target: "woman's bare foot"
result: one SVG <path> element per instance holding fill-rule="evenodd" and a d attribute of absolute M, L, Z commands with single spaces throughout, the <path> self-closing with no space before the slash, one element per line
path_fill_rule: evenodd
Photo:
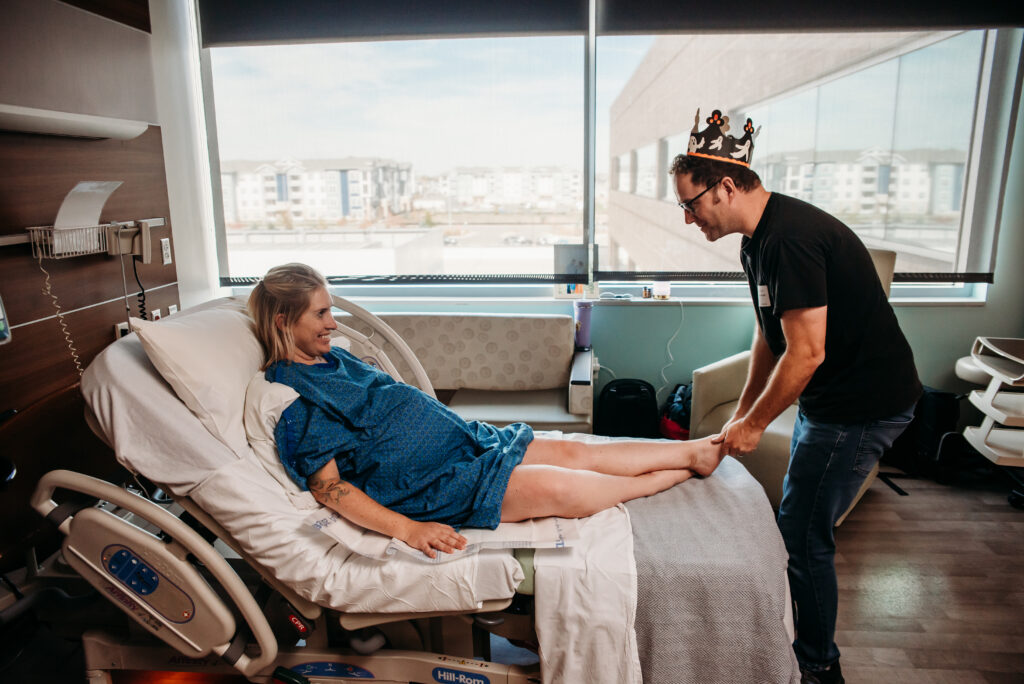
<path fill-rule="evenodd" d="M 712 436 L 692 441 L 686 443 L 689 448 L 690 463 L 687 467 L 695 474 L 701 477 L 705 477 L 711 474 L 718 466 L 724 456 L 720 444 L 712 444 Z"/>

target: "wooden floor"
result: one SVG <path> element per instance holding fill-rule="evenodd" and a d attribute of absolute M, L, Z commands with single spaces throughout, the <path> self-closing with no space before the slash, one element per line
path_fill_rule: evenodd
<path fill-rule="evenodd" d="M 900 496 L 883 482 L 877 480 L 839 530 L 837 565 L 840 599 L 836 641 L 839 646 L 844 674 L 849 684 L 918 683 L 995 684 L 1024 683 L 1024 512 L 1013 508 L 1007 503 L 1008 483 L 997 476 L 969 478 L 953 488 L 927 480 L 898 478 L 893 481 L 909 495 Z"/>

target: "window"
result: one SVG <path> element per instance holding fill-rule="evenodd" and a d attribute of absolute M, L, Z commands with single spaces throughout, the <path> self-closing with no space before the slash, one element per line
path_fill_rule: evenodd
<path fill-rule="evenodd" d="M 695 227 L 686 225 L 669 182 L 660 194 L 642 180 L 655 159 L 658 175 L 666 175 L 675 155 L 683 153 L 699 106 L 701 128 L 712 107 L 732 117 L 732 130 L 737 133 L 748 115 L 761 130 L 755 141 L 753 166 L 767 189 L 809 201 L 842 219 L 871 247 L 895 250 L 901 280 L 925 279 L 970 280 L 980 272 L 991 272 L 990 247 L 994 239 L 994 225 L 984 226 L 989 238 L 981 248 L 965 239 L 981 222 L 969 203 L 972 159 L 979 161 L 982 136 L 975 126 L 989 115 L 977 103 L 992 99 L 986 75 L 1008 67 L 1016 71 L 1020 45 L 1019 31 L 933 32 L 660 35 L 656 37 L 597 37 L 598 116 L 608 111 L 607 146 L 609 156 L 620 163 L 631 154 L 637 159 L 636 187 L 619 184 L 608 189 L 607 207 L 598 207 L 596 242 L 611 246 L 600 266 L 626 278 L 630 272 L 701 272 L 708 280 L 738 272 L 739 235 L 708 243 Z M 1001 68 L 992 57 L 999 34 L 1015 45 L 1011 60 Z M 657 145 L 665 145 L 666 154 L 654 154 Z"/>
<path fill-rule="evenodd" d="M 230 276 L 258 276 L 282 260 L 306 261 L 326 274 L 341 276 L 542 276 L 552 281 L 556 244 L 583 243 L 583 38 L 562 36 L 339 43 L 212 48 L 210 53 Z M 267 202 L 257 207 L 245 208 L 236 188 L 255 186 L 269 178 Z M 266 250 L 259 236 L 273 236 L 274 251 Z"/>
<path fill-rule="evenodd" d="M 985 36 L 985 31 L 972 31 L 936 40 L 870 66 L 854 70 L 809 89 L 803 89 L 766 104 L 748 106 L 744 111 L 756 121 L 778 122 L 784 116 L 798 116 L 797 121 L 815 120 L 813 144 L 804 154 L 807 141 L 773 142 L 770 152 L 755 155 L 753 168 L 763 174 L 768 168 L 787 167 L 801 155 L 812 157 L 815 179 L 842 163 L 844 175 L 862 187 L 858 203 L 839 197 L 817 182 L 809 188 L 793 187 L 793 194 L 809 201 L 845 221 L 869 246 L 897 251 L 897 272 L 952 272 L 957 270 L 957 251 L 962 220 L 961 200 L 965 191 L 963 170 L 968 162 Z M 926 189 L 915 193 L 897 192 L 892 178 Z"/>
<path fill-rule="evenodd" d="M 1021 30 L 893 31 L 835 30 L 819 33 L 734 32 L 737 26 L 694 26 L 694 34 L 627 35 L 664 22 L 643 12 L 635 24 L 618 0 L 599 3 L 595 26 L 588 26 L 587 2 L 564 0 L 509 9 L 497 4 L 466 23 L 451 18 L 467 7 L 427 5 L 406 17 L 385 16 L 373 3 L 340 3 L 328 12 L 354 12 L 358 21 L 339 21 L 324 29 L 296 14 L 291 22 L 274 22 L 274 12 L 261 14 L 254 34 L 239 36 L 225 4 L 199 0 L 205 41 L 210 24 L 226 34 L 204 51 L 213 95 L 220 185 L 224 276 L 255 276 L 284 259 L 305 260 L 327 273 L 404 282 L 424 276 L 448 281 L 562 282 L 555 268 L 562 245 L 598 245 L 598 279 L 649 280 L 654 276 L 713 281 L 739 280 L 738 235 L 709 244 L 678 209 L 668 168 L 686 146 L 697 108 L 722 108 L 738 131 L 746 115 L 763 129 L 755 142 L 754 167 L 767 188 L 810 201 L 846 221 L 869 245 L 896 249 L 898 280 L 968 282 L 991 272 L 1004 175 L 1005 131 L 1015 109 L 1013 95 L 1021 54 Z M 588 53 L 587 28 L 596 33 L 595 52 Z M 363 40 L 393 34 L 403 40 Z M 205 19 L 208 6 L 221 24 Z"/>

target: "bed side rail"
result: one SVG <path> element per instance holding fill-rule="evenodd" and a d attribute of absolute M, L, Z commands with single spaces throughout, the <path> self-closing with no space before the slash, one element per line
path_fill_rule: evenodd
<path fill-rule="evenodd" d="M 431 396 L 435 396 L 434 390 L 425 370 L 413 351 L 399 334 L 379 318 L 367 310 L 346 299 L 332 295 L 333 306 L 347 312 L 368 325 L 383 336 L 399 353 L 407 362 L 415 378 L 414 384 L 420 389 Z"/>
<path fill-rule="evenodd" d="M 273 632 L 255 599 L 225 559 L 194 530 L 167 511 L 140 496 L 96 478 L 66 470 L 54 470 L 42 476 L 30 502 L 35 510 L 55 523 L 66 538 L 64 544 L 65 558 L 73 567 L 131 617 L 167 643 L 189 656 L 211 652 L 223 658 L 249 678 L 259 673 L 276 660 L 278 648 Z M 91 507 L 76 512 L 59 507 L 52 497 L 57 488 L 77 492 L 106 501 L 154 525 L 171 537 L 170 543 L 105 510 Z M 243 616 L 259 646 L 260 656 L 251 657 L 242 652 L 244 641 L 238 639 L 232 614 L 187 559 L 189 553 L 206 566 Z"/>

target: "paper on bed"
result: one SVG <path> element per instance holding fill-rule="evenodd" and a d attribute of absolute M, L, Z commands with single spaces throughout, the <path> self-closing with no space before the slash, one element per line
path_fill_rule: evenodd
<path fill-rule="evenodd" d="M 451 553 L 438 553 L 434 559 L 398 539 L 391 539 L 387 549 L 388 556 L 400 552 L 427 563 L 444 563 L 486 549 L 540 548 L 545 549 L 559 549 L 571 547 L 579 540 L 577 520 L 551 517 L 512 523 L 502 523 L 494 530 L 475 528 L 464 528 L 459 531 L 467 538 L 467 545 L 465 549 Z"/>
<path fill-rule="evenodd" d="M 487 549 L 538 548 L 552 549 L 569 547 L 579 540 L 577 521 L 573 519 L 555 518 L 534 519 L 515 523 L 502 523 L 495 529 L 464 528 L 459 531 L 467 538 L 467 548 L 453 553 L 439 552 L 436 558 L 432 558 L 399 540 L 366 530 L 352 523 L 333 511 L 321 509 L 308 516 L 305 520 L 306 524 L 338 541 L 354 552 L 366 557 L 379 560 L 387 560 L 396 554 L 401 553 L 425 563 L 445 563 Z"/>

